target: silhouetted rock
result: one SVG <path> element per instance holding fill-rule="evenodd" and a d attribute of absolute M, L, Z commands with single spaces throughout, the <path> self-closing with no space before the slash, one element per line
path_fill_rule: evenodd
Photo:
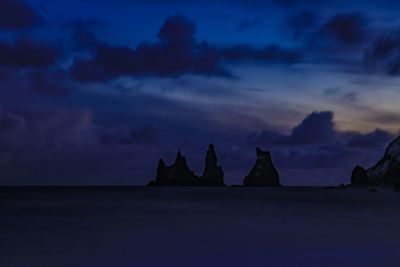
<path fill-rule="evenodd" d="M 205 166 L 202 177 L 202 182 L 204 185 L 211 186 L 223 186 L 225 185 L 224 180 L 224 173 L 221 167 L 222 166 L 218 166 L 218 160 L 215 152 L 215 148 L 214 145 L 210 144 L 208 149 L 206 153 L 205 164 Z"/>
<path fill-rule="evenodd" d="M 400 136 L 390 143 L 390 144 L 387 148 L 383 157 L 376 165 L 367 170 L 368 181 L 370 185 L 392 185 L 400 179 Z"/>
<path fill-rule="evenodd" d="M 358 165 L 353 169 L 353 170 L 351 178 L 351 186 L 356 187 L 367 187 L 368 185 L 368 178 L 367 171 L 362 167 Z"/>
<path fill-rule="evenodd" d="M 178 151 L 174 164 L 170 166 L 167 166 L 162 159 L 160 159 L 157 170 L 156 181 L 152 181 L 147 185 L 152 186 L 192 186 L 201 185 L 201 181 L 199 177 L 195 175 L 193 171 L 191 171 L 187 164 L 186 158 L 182 155 L 180 151 Z"/>
<path fill-rule="evenodd" d="M 179 150 L 178 152 L 174 164 L 168 167 L 161 158 L 159 162 L 157 170 L 156 180 L 149 182 L 148 186 L 225 186 L 223 178 L 224 178 L 224 174 L 221 166 L 218 166 L 218 160 L 215 151 L 214 145 L 209 145 L 205 159 L 205 166 L 202 177 L 196 176 L 193 171 L 191 171 L 187 164 L 185 157 L 184 158 Z"/>
<path fill-rule="evenodd" d="M 245 178 L 243 182 L 244 186 L 268 186 L 272 187 L 276 186 L 280 186 L 279 175 L 277 171 L 272 162 L 271 155 L 269 151 L 263 151 L 259 148 L 257 148 L 257 158 L 256 162 L 254 166 L 250 172 Z"/>

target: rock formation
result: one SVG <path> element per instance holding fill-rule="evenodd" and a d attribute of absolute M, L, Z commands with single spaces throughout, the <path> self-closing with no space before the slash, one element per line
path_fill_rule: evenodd
<path fill-rule="evenodd" d="M 400 182 L 400 137 L 398 137 L 393 141 L 391 142 L 385 151 L 383 158 L 377 162 L 374 166 L 366 170 L 368 181 L 368 185 L 373 186 L 390 186 L 396 184 Z"/>
<path fill-rule="evenodd" d="M 222 166 L 218 166 L 218 160 L 215 152 L 215 148 L 214 145 L 210 144 L 208 149 L 206 153 L 205 163 L 205 167 L 202 176 L 202 183 L 204 183 L 204 185 L 211 186 L 224 186 L 225 184 L 223 178 L 224 180 L 224 173 L 221 167 Z"/>
<path fill-rule="evenodd" d="M 368 178 L 370 184 L 375 185 L 392 185 L 400 180 L 400 136 L 390 143 L 390 144 L 386 150 L 384 155 L 382 159 L 375 165 L 371 168 L 367 170 Z"/>
<path fill-rule="evenodd" d="M 174 164 L 170 166 L 167 166 L 162 159 L 160 159 L 157 170 L 156 180 L 149 183 L 150 186 L 156 185 L 159 186 L 194 186 L 200 184 L 200 178 L 193 173 L 190 169 L 187 164 L 186 158 L 182 155 L 180 151 L 178 151 Z"/>
<path fill-rule="evenodd" d="M 355 187 L 364 187 L 368 186 L 368 178 L 367 171 L 362 167 L 358 165 L 353 169 L 353 170 L 351 178 L 351 185 Z"/>
<path fill-rule="evenodd" d="M 178 151 L 175 162 L 171 166 L 167 166 L 161 158 L 158 165 L 156 179 L 148 184 L 150 186 L 224 186 L 224 179 L 223 181 L 224 174 L 221 166 L 218 166 L 218 162 L 214 147 L 214 145 L 210 145 L 206 155 L 205 162 L 205 166 L 202 177 L 196 176 L 193 171 L 191 171 L 187 164 L 185 157 Z"/>
<path fill-rule="evenodd" d="M 279 174 L 274 166 L 272 161 L 270 152 L 266 151 L 263 151 L 259 148 L 257 148 L 257 158 L 256 162 L 254 166 L 250 172 L 245 178 L 243 182 L 244 186 L 270 186 L 268 187 L 280 186 Z"/>

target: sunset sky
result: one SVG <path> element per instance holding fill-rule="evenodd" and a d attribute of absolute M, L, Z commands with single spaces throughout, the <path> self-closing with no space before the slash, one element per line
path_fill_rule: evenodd
<path fill-rule="evenodd" d="M 385 147 L 398 134 L 400 127 L 400 16 L 400 2 L 393 0 L 326 1 L 310 0 L 164 0 L 131 1 L 125 0 L 0 0 L 0 184 L 12 185 L 35 184 L 144 184 L 155 176 L 157 162 L 160 157 L 171 164 L 178 149 L 187 157 L 190 166 L 199 174 L 203 168 L 205 152 L 209 143 L 214 143 L 228 184 L 239 184 L 255 162 L 255 146 L 270 150 L 284 185 L 331 185 L 348 182 L 353 167 L 358 163 L 368 168 L 383 155 Z"/>

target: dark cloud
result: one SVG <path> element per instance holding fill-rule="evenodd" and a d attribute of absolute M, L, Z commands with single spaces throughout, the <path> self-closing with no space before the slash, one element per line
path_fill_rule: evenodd
<path fill-rule="evenodd" d="M 30 6 L 22 0 L 0 0 L 0 29 L 7 29 L 14 30 L 30 28 L 39 24 L 43 21 L 43 18 Z"/>
<path fill-rule="evenodd" d="M 368 148 L 380 147 L 380 146 L 389 144 L 390 141 L 394 139 L 393 135 L 385 131 L 378 129 L 370 133 L 364 134 L 355 133 L 349 140 L 347 144 L 351 147 Z"/>
<path fill-rule="evenodd" d="M 260 132 L 254 132 L 250 134 L 247 138 L 247 141 L 252 144 L 257 145 L 275 145 L 281 143 L 284 138 L 285 140 L 285 135 L 279 132 L 273 130 L 267 129 L 268 130 L 263 130 Z"/>
<path fill-rule="evenodd" d="M 151 127 L 146 127 L 142 129 L 137 131 L 135 130 L 130 131 L 129 135 L 127 136 L 121 137 L 118 142 L 120 144 L 128 144 L 126 145 L 135 144 L 144 144 L 151 145 L 156 143 L 158 138 L 158 133 L 155 128 Z"/>
<path fill-rule="evenodd" d="M 400 75 L 400 32 L 398 31 L 388 33 L 384 34 L 377 37 L 370 48 L 366 50 L 365 55 L 365 62 L 367 67 L 374 70 L 378 71 L 382 71 L 388 74 L 393 75 Z"/>
<path fill-rule="evenodd" d="M 158 35 L 160 41 L 166 43 L 166 45 L 179 45 L 180 48 L 184 48 L 191 49 L 195 44 L 195 36 L 197 29 L 195 23 L 189 20 L 186 16 L 177 15 L 167 19 L 161 28 Z"/>
<path fill-rule="evenodd" d="M 66 80 L 68 75 L 62 71 L 43 71 L 35 70 L 26 74 L 25 77 L 29 82 L 31 89 L 39 93 L 53 97 L 64 97 L 68 95 L 69 91 Z"/>
<path fill-rule="evenodd" d="M 391 133 L 378 129 L 372 132 L 363 134 L 358 132 L 342 132 L 335 129 L 332 112 L 327 111 L 325 112 L 314 112 L 307 116 L 298 126 L 294 127 L 291 134 L 287 135 L 274 131 L 268 130 L 257 133 L 252 133 L 247 139 L 252 145 L 263 146 L 267 148 L 273 152 L 274 158 L 278 165 L 282 170 L 297 169 L 301 170 L 310 169 L 346 169 L 349 174 L 355 164 L 365 163 L 367 166 L 377 160 L 379 156 L 383 153 L 384 149 L 394 137 Z"/>
<path fill-rule="evenodd" d="M 301 55 L 304 61 L 309 61 L 318 64 L 332 64 L 342 69 L 343 72 L 355 71 L 360 71 L 362 65 L 362 52 L 364 48 L 372 38 L 374 34 L 373 27 L 369 27 L 369 18 L 363 13 L 338 13 L 320 25 L 313 14 L 308 11 L 304 13 L 295 14 L 288 22 L 289 28 L 295 37 L 297 36 L 305 45 Z"/>
<path fill-rule="evenodd" d="M 302 36 L 307 33 L 308 34 L 310 33 L 312 29 L 316 26 L 317 20 L 317 15 L 310 11 L 304 10 L 297 13 L 293 14 L 288 18 L 287 23 L 289 28 L 293 33 L 293 37 L 297 38 Z"/>
<path fill-rule="evenodd" d="M 141 144 L 152 145 L 156 144 L 158 139 L 159 135 L 158 131 L 153 127 L 148 126 L 138 130 L 130 129 L 126 129 L 114 131 L 112 133 L 108 133 L 104 134 L 100 140 L 100 144 L 111 144 L 130 145 Z"/>
<path fill-rule="evenodd" d="M 97 46 L 94 58 L 88 60 L 82 59 L 76 59 L 71 70 L 74 77 L 82 81 L 88 81 L 105 80 L 115 78 L 119 76 L 127 76 L 131 75 L 142 76 L 176 76 L 184 74 L 222 75 L 227 75 L 227 73 L 220 63 L 218 52 L 207 44 L 203 43 L 196 43 L 195 38 L 195 34 L 196 28 L 194 24 L 183 16 L 174 16 L 166 21 L 162 27 L 158 36 L 160 40 L 156 43 L 142 43 L 135 49 L 128 47 L 114 47 L 104 44 Z"/>
<path fill-rule="evenodd" d="M 99 43 L 95 50 L 93 59 L 75 59 L 71 72 L 75 78 L 81 81 L 95 81 L 111 79 L 122 76 L 178 76 L 190 74 L 231 77 L 225 66 L 225 62 L 236 63 L 247 61 L 252 61 L 272 63 L 277 62 L 289 63 L 296 62 L 300 57 L 294 50 L 284 49 L 274 44 L 261 49 L 257 49 L 250 46 L 238 46 L 227 48 L 218 48 L 205 42 L 199 42 L 195 40 L 196 27 L 194 23 L 185 17 L 177 15 L 168 19 L 161 28 L 158 35 L 159 40 L 155 43 L 141 43 L 135 48 L 124 46 L 117 47 Z M 90 43 L 95 43 L 93 36 L 85 35 L 83 39 Z"/>
<path fill-rule="evenodd" d="M 223 49 L 222 51 L 223 59 L 230 62 L 259 62 L 282 63 L 294 63 L 300 61 L 300 53 L 296 50 L 289 49 L 283 48 L 277 45 L 271 45 L 264 47 L 266 48 L 258 49 L 254 48 L 248 45 L 240 45 L 232 47 Z"/>
<path fill-rule="evenodd" d="M 12 133 L 21 129 L 25 128 L 26 124 L 26 121 L 24 117 L 18 114 L 8 111 L 7 111 L 0 107 L 0 129 L 1 135 L 7 134 L 11 132 Z"/>
<path fill-rule="evenodd" d="M 273 146 L 297 147 L 301 147 L 305 145 L 314 145 L 312 149 L 316 148 L 321 151 L 332 150 L 332 146 L 338 145 L 348 147 L 370 148 L 371 149 L 378 148 L 395 137 L 388 132 L 378 129 L 372 132 L 364 134 L 357 132 L 341 132 L 335 129 L 333 118 L 333 112 L 326 111 L 324 112 L 314 112 L 307 116 L 298 126 L 294 127 L 290 135 L 286 135 L 273 131 L 266 130 L 259 133 L 254 133 L 249 136 L 248 140 L 254 144 L 261 144 Z"/>
<path fill-rule="evenodd" d="M 297 145 L 320 144 L 325 144 L 335 140 L 336 136 L 333 119 L 333 112 L 328 111 L 314 112 L 310 114 L 297 126 L 293 128 L 292 132 L 288 136 L 275 131 L 265 130 L 259 133 L 252 133 L 249 137 L 249 141 L 254 144 L 285 145 Z"/>
<path fill-rule="evenodd" d="M 77 21 L 70 23 L 66 23 L 65 28 L 68 30 L 72 30 L 72 42 L 73 40 L 72 49 L 74 51 L 82 51 L 84 50 L 91 51 L 95 50 L 98 46 L 105 44 L 96 37 L 92 30 L 100 28 L 104 28 L 107 24 L 105 21 L 98 19 L 90 19 L 82 21 Z"/>
<path fill-rule="evenodd" d="M 335 132 L 333 118 L 333 112 L 327 111 L 323 112 L 314 112 L 309 115 L 297 126 L 293 129 L 291 134 L 289 137 L 288 142 L 292 144 L 308 144 L 323 143 L 331 141 L 335 138 Z"/>
<path fill-rule="evenodd" d="M 142 174 L 149 171 L 156 163 L 159 152 L 155 152 L 158 148 L 148 144 L 153 141 L 154 130 L 145 127 L 141 130 L 128 132 L 126 136 L 119 136 L 118 141 L 136 144 L 135 147 L 123 145 L 113 141 L 107 145 L 99 145 L 105 134 L 113 131 L 96 123 L 94 113 L 87 109 L 59 109 L 55 108 L 49 109 L 13 109 L 0 107 L 0 162 L 1 184 L 125 184 L 137 184 L 150 178 Z M 134 173 L 141 176 L 135 178 Z"/>
<path fill-rule="evenodd" d="M 352 103 L 357 101 L 358 97 L 359 96 L 357 92 L 351 92 L 344 94 L 342 97 L 343 100 L 347 102 L 351 102 Z"/>
<path fill-rule="evenodd" d="M 332 18 L 320 29 L 318 34 L 328 39 L 328 41 L 332 40 L 345 45 L 352 45 L 359 44 L 365 40 L 367 35 L 367 29 L 368 19 L 361 13 L 340 13 Z"/>
<path fill-rule="evenodd" d="M 324 111 L 322 112 L 314 112 L 310 114 L 298 125 L 294 127 L 289 135 L 287 135 L 271 130 L 265 130 L 258 133 L 249 134 L 248 141 L 253 144 L 260 144 L 276 146 L 291 146 L 314 145 L 325 146 L 337 143 L 346 144 L 352 147 L 361 147 L 361 144 L 370 144 L 370 147 L 375 147 L 380 144 L 384 143 L 394 136 L 388 132 L 378 129 L 370 133 L 364 134 L 357 132 L 341 132 L 335 129 L 334 116 L 333 112 L 329 111 Z M 363 147 L 367 147 L 367 145 L 363 145 Z"/>
<path fill-rule="evenodd" d="M 54 146 L 58 148 L 74 144 L 82 144 L 91 141 L 96 128 L 93 123 L 93 113 L 88 110 L 23 110 L 19 111 L 2 108 L 0 114 L 0 123 L 2 130 L 0 142 L 1 146 L 11 147 L 16 151 L 24 153 L 43 151 Z"/>
<path fill-rule="evenodd" d="M 60 56 L 60 49 L 53 45 L 46 43 L 37 41 L 32 38 L 28 37 L 18 38 L 14 42 L 10 43 L 0 41 L 0 65 L 11 67 L 24 68 L 36 68 L 47 67 L 56 63 Z"/>
<path fill-rule="evenodd" d="M 370 115 L 366 116 L 365 120 L 366 119 L 371 122 L 376 123 L 381 123 L 390 125 L 399 124 L 400 124 L 400 114 L 396 112 L 385 111 L 379 110 L 372 110 L 375 112 Z"/>

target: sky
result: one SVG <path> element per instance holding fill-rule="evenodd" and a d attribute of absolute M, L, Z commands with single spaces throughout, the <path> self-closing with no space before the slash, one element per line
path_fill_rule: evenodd
<path fill-rule="evenodd" d="M 172 164 L 178 149 L 186 156 L 190 166 L 199 175 L 204 165 L 205 152 L 209 143 L 214 143 L 228 184 L 240 184 L 255 162 L 255 147 L 271 151 L 283 185 L 335 185 L 349 182 L 351 172 L 356 163 L 368 168 L 382 157 L 386 146 L 398 135 L 400 127 L 399 92 L 400 78 L 400 2 L 392 0 L 334 0 L 328 1 L 306 0 L 212 0 L 151 0 L 145 1 L 111 0 L 1 0 L 0 5 L 0 185 L 142 185 L 154 178 L 159 157 Z"/>

